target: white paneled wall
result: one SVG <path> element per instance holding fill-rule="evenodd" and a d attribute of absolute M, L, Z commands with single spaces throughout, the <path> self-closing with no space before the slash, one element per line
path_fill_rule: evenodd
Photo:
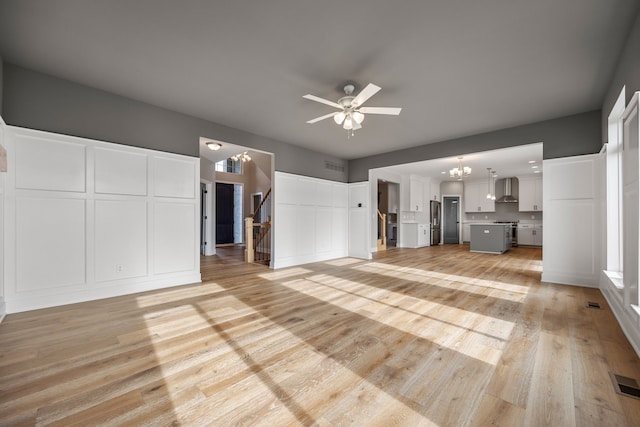
<path fill-rule="evenodd" d="M 349 256 L 366 259 L 370 259 L 371 257 L 369 234 L 371 223 L 368 221 L 370 212 L 369 207 L 370 186 L 368 182 L 362 182 L 349 184 L 349 231 L 348 252 Z"/>
<path fill-rule="evenodd" d="M 348 213 L 348 184 L 306 177 L 276 171 L 273 189 L 273 201 L 275 208 L 273 214 L 274 223 L 272 233 L 274 244 L 274 254 L 273 267 L 278 268 L 343 257 L 347 255 Z"/>
<path fill-rule="evenodd" d="M 131 293 L 200 281 L 198 246 L 198 213 L 199 159 L 38 131 L 7 127 L 5 139 L 9 163 L 5 181 L 4 226 L 4 284 L 7 313 L 16 312 Z"/>
<path fill-rule="evenodd" d="M 5 178 L 6 172 L 2 171 L 6 168 L 2 167 L 0 171 L 0 322 L 4 318 L 6 311 L 4 292 L 4 214 L 4 198 Z M 5 143 L 6 125 L 0 116 L 0 150 L 4 155 Z M 4 162 L 4 160 L 0 160 L 0 161 Z"/>
<path fill-rule="evenodd" d="M 603 225 L 600 218 L 601 182 L 604 178 L 602 169 L 604 159 L 600 154 L 589 155 L 547 160 L 543 161 L 543 203 L 545 210 L 543 221 L 544 231 L 542 281 L 593 287 L 598 286 L 600 274 L 600 229 Z"/>

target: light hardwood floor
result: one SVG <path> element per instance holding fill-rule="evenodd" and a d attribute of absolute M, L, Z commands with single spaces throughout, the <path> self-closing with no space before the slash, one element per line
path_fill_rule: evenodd
<path fill-rule="evenodd" d="M 448 245 L 441 247 L 390 250 L 368 261 L 347 258 L 274 271 L 260 265 L 244 266 L 233 249 L 202 260 L 202 271 L 207 283 L 6 316 L 0 327 L 0 425 L 246 425 L 487 426 L 636 426 L 640 425 L 640 400 L 615 394 L 608 372 L 640 379 L 640 363 L 598 290 L 541 283 L 541 250 L 518 247 L 503 255 L 471 254 L 466 246 Z M 585 308 L 587 300 L 601 303 L 602 310 Z"/>

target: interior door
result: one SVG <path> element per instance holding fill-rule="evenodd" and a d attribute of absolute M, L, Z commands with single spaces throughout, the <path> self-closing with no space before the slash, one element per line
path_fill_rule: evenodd
<path fill-rule="evenodd" d="M 200 251 L 201 255 L 206 255 L 206 247 L 207 243 L 206 238 L 207 233 L 206 226 L 206 219 L 207 221 L 206 211 L 207 195 L 206 184 L 201 183 L 200 188 L 201 204 L 200 205 L 201 209 L 200 216 L 200 228 L 201 232 L 200 239 Z"/>
<path fill-rule="evenodd" d="M 443 217 L 443 243 L 448 244 L 459 244 L 459 197 L 444 197 Z"/>
<path fill-rule="evenodd" d="M 216 244 L 225 244 L 234 243 L 234 184 L 216 183 Z"/>

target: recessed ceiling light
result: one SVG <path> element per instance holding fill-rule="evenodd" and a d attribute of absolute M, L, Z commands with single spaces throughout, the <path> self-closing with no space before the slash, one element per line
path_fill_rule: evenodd
<path fill-rule="evenodd" d="M 541 173 L 541 171 L 539 170 L 535 170 L 534 173 Z"/>
<path fill-rule="evenodd" d="M 447 172 L 446 171 L 442 171 L 441 174 L 446 174 Z"/>
<path fill-rule="evenodd" d="M 531 160 L 527 162 L 530 164 L 536 163 L 536 161 L 535 160 Z"/>
<path fill-rule="evenodd" d="M 222 144 L 215 142 L 207 142 L 206 144 L 209 149 L 215 151 L 219 150 L 222 146 Z"/>
<path fill-rule="evenodd" d="M 536 165 L 532 165 L 534 166 L 531 166 L 531 168 L 536 169 L 540 168 Z"/>

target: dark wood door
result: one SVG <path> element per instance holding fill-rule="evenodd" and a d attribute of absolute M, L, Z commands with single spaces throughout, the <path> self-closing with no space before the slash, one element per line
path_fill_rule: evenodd
<path fill-rule="evenodd" d="M 443 211 L 444 220 L 443 223 L 444 228 L 443 233 L 443 243 L 448 244 L 448 243 L 457 244 L 459 243 L 459 197 L 444 197 L 443 204 L 444 202 Z"/>
<path fill-rule="evenodd" d="M 216 183 L 216 244 L 221 244 L 234 243 L 234 184 Z"/>

